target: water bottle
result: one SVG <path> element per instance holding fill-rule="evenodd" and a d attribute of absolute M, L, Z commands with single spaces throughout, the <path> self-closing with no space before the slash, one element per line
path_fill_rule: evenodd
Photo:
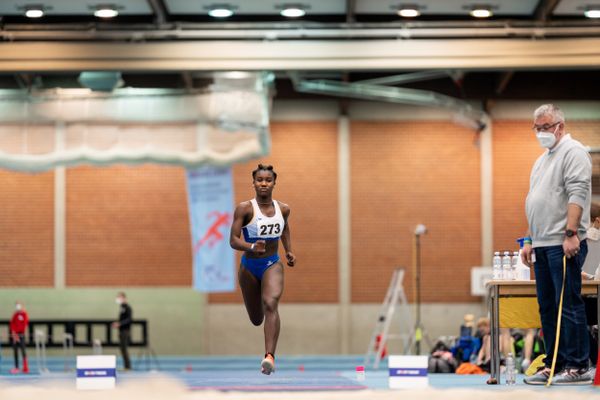
<path fill-rule="evenodd" d="M 518 253 L 517 266 L 516 271 L 516 275 L 515 280 L 522 280 L 527 281 L 531 280 L 530 267 L 524 264 L 522 260 L 522 255 L 525 239 L 526 238 L 521 238 L 517 239 L 518 244 L 519 242 L 520 249 Z"/>
<path fill-rule="evenodd" d="M 516 377 L 515 360 L 512 354 L 513 353 L 509 353 L 506 359 L 505 381 L 506 385 L 514 385 L 516 382 Z"/>
<path fill-rule="evenodd" d="M 498 280 L 502 279 L 502 268 L 501 261 L 500 252 L 496 252 L 494 253 L 493 262 L 493 280 Z"/>
<path fill-rule="evenodd" d="M 511 261 L 511 272 L 512 280 L 517 280 L 521 279 L 519 275 L 518 274 L 518 265 L 520 264 L 519 259 L 520 261 L 520 255 L 518 251 L 514 251 L 513 254 Z"/>
<path fill-rule="evenodd" d="M 512 280 L 511 274 L 512 264 L 512 260 L 509 251 L 505 251 L 501 261 L 502 265 L 502 279 L 505 280 Z"/>

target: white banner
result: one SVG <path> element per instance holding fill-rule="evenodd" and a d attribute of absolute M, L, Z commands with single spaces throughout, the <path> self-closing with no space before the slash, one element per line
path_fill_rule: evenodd
<path fill-rule="evenodd" d="M 229 244 L 229 236 L 230 228 L 233 217 L 233 182 L 230 168 L 204 167 L 187 171 L 188 200 L 191 226 L 193 258 L 193 289 L 203 292 L 226 292 L 235 290 L 235 262 L 234 251 Z"/>

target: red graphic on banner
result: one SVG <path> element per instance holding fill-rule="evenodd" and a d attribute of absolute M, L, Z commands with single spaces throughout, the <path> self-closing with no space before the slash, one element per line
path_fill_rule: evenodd
<path fill-rule="evenodd" d="M 219 242 L 224 239 L 224 235 L 218 230 L 223 226 L 228 226 L 230 222 L 231 215 L 226 212 L 222 213 L 215 211 L 208 214 L 209 219 L 214 216 L 216 219 L 208 229 L 201 239 L 195 244 L 193 251 L 196 252 L 204 245 L 206 244 L 210 247 L 212 247 Z"/>

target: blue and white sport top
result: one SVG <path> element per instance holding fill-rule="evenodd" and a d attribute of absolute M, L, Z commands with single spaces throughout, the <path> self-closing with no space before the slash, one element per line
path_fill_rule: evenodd
<path fill-rule="evenodd" d="M 271 217 L 266 216 L 261 212 L 256 199 L 252 199 L 251 202 L 253 209 L 253 219 L 245 226 L 242 229 L 245 241 L 252 244 L 258 240 L 278 240 L 282 235 L 285 223 L 279 204 L 276 200 L 273 200 L 275 210 L 275 214 Z"/>

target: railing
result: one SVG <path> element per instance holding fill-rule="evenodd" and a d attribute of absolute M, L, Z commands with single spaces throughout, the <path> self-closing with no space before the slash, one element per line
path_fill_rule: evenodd
<path fill-rule="evenodd" d="M 61 348 L 65 347 L 65 337 L 69 337 L 69 345 L 73 347 L 94 347 L 94 343 L 98 344 L 98 340 L 103 347 L 119 347 L 119 339 L 117 330 L 112 327 L 114 320 L 72 320 L 55 319 L 51 320 L 30 320 L 26 337 L 26 343 L 27 347 L 36 347 L 36 342 L 35 338 L 37 332 L 38 340 L 38 346 L 43 345 L 47 348 Z M 141 329 L 141 335 L 133 334 L 129 344 L 130 347 L 148 347 L 148 327 L 147 320 L 133 320 L 131 324 L 131 329 L 135 334 L 138 329 Z M 1 336 L 1 346 L 9 346 L 11 343 L 8 333 L 10 320 L 0 320 L 0 329 L 3 333 Z M 44 332 L 45 340 L 41 344 L 39 338 L 42 337 L 39 332 Z"/>

